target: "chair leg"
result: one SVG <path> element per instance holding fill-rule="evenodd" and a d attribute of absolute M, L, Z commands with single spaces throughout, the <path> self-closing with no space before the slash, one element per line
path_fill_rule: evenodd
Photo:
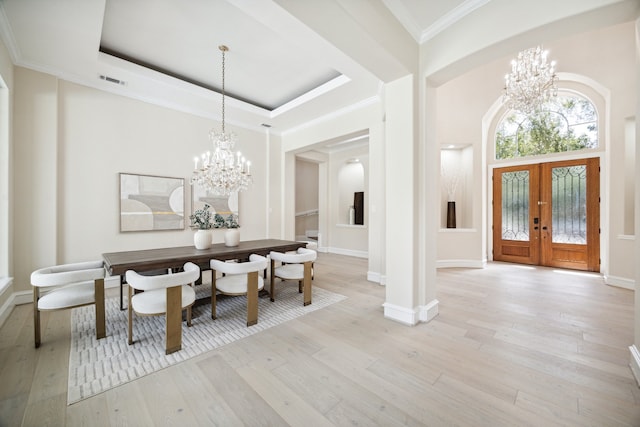
<path fill-rule="evenodd" d="M 96 328 L 96 339 L 106 338 L 105 304 L 104 279 L 101 278 L 94 281 L 95 308 Z"/>
<path fill-rule="evenodd" d="M 258 320 L 258 272 L 254 271 L 247 274 L 247 326 L 251 326 L 257 324 Z"/>
<path fill-rule="evenodd" d="M 192 307 L 190 306 L 188 307 L 187 308 L 187 326 L 190 327 L 192 326 Z"/>
<path fill-rule="evenodd" d="M 270 301 L 273 302 L 275 301 L 275 277 L 274 273 L 275 267 L 275 260 L 271 259 L 270 272 Z"/>
<path fill-rule="evenodd" d="M 34 286 L 33 291 L 33 299 L 34 321 L 34 334 L 35 348 L 39 348 L 41 343 L 40 315 L 40 312 L 38 308 L 39 292 L 39 288 Z"/>
<path fill-rule="evenodd" d="M 166 288 L 166 335 L 165 339 L 166 345 L 166 355 L 170 354 L 181 349 L 182 319 L 182 285 L 178 285 Z"/>
<path fill-rule="evenodd" d="M 211 307 L 212 311 L 211 314 L 211 318 L 215 320 L 216 318 L 216 270 L 211 270 L 212 277 L 211 294 Z"/>
<path fill-rule="evenodd" d="M 132 325 L 133 319 L 132 298 L 133 290 L 130 284 L 128 287 L 128 344 L 131 345 L 133 344 L 133 329 Z"/>
<path fill-rule="evenodd" d="M 304 262 L 304 270 L 303 289 L 304 293 L 303 298 L 303 305 L 306 306 L 312 303 L 312 298 L 312 262 Z"/>

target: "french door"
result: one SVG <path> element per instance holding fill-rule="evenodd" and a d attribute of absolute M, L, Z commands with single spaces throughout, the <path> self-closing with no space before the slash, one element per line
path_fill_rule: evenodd
<path fill-rule="evenodd" d="M 500 168 L 495 169 L 493 176 L 493 260 L 598 272 L 600 268 L 599 227 L 599 158 L 591 158 Z"/>

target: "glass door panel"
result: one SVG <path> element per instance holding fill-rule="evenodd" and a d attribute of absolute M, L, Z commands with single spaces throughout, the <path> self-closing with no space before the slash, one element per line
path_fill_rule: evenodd
<path fill-rule="evenodd" d="M 502 168 L 494 170 L 493 184 L 494 204 L 494 227 L 493 232 L 494 244 L 493 259 L 495 260 L 531 264 L 537 264 L 539 260 L 539 251 L 538 236 L 539 232 L 537 199 L 539 175 L 537 164 L 514 167 Z"/>
<path fill-rule="evenodd" d="M 529 228 L 529 171 L 522 171 L 506 172 L 502 173 L 502 201 L 501 205 L 502 213 L 502 239 L 507 240 L 530 241 Z"/>
<path fill-rule="evenodd" d="M 541 265 L 591 271 L 600 271 L 599 239 L 599 158 L 594 158 L 541 164 L 541 254 Z"/>
<path fill-rule="evenodd" d="M 587 228 L 587 165 L 578 165 L 579 166 L 555 167 L 551 168 L 552 196 L 552 243 L 586 244 Z"/>

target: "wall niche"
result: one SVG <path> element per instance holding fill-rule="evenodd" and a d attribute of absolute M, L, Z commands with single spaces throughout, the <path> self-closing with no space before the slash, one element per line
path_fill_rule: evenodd
<path fill-rule="evenodd" d="M 452 229 L 458 228 L 467 229 L 473 227 L 472 221 L 473 203 L 472 192 L 467 190 L 472 188 L 473 170 L 473 146 L 457 146 L 449 145 L 441 147 L 441 173 L 440 178 L 442 187 L 440 203 L 441 209 L 440 227 Z"/>
<path fill-rule="evenodd" d="M 357 159 L 353 158 L 348 160 L 339 170 L 338 179 L 339 186 L 338 209 L 339 211 L 338 224 L 349 225 L 364 225 L 365 212 L 364 193 L 365 181 L 364 168 L 361 162 Z"/>

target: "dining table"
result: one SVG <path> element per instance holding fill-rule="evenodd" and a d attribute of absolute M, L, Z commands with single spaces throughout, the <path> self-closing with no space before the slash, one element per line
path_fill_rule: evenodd
<path fill-rule="evenodd" d="M 124 285 L 126 284 L 125 273 L 128 269 L 143 274 L 165 273 L 169 271 L 180 271 L 186 262 L 191 262 L 199 266 L 201 270 L 210 270 L 210 259 L 216 259 L 226 261 L 230 260 L 247 261 L 251 253 L 266 256 L 272 251 L 281 252 L 295 251 L 299 248 L 306 246 L 306 242 L 273 239 L 243 240 L 236 246 L 227 246 L 223 243 L 213 245 L 207 249 L 197 249 L 193 246 L 184 246 L 102 253 L 106 272 L 111 276 L 120 276 L 120 309 L 124 311 Z"/>

